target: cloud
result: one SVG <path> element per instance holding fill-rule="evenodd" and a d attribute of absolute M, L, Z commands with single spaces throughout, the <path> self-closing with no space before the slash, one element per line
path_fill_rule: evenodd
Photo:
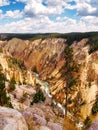
<path fill-rule="evenodd" d="M 25 6 L 24 11 L 26 15 L 26 16 L 33 17 L 39 15 L 43 15 L 48 16 L 52 15 L 61 14 L 68 9 L 72 10 L 75 9 L 77 10 L 77 15 L 81 16 L 85 16 L 89 15 L 90 17 L 90 15 L 94 16 L 98 16 L 98 1 L 96 0 L 17 0 L 17 2 L 21 2 L 25 3 Z M 73 3 L 75 4 L 72 4 Z"/>
<path fill-rule="evenodd" d="M 63 32 L 61 33 L 70 32 L 80 32 L 93 31 L 97 31 L 98 29 L 98 11 L 97 6 L 98 8 L 98 4 L 97 0 L 92 0 L 94 1 L 88 0 L 16 0 L 16 5 L 18 1 L 19 2 L 23 2 L 25 6 L 24 7 L 21 12 L 19 9 L 13 11 L 11 10 L 7 10 L 5 14 L 2 9 L 1 11 L 0 9 L 0 19 L 8 19 L 9 21 L 7 24 L 6 20 L 3 24 L 0 20 L 1 25 L 0 26 L 0 32 L 8 32 L 27 33 L 39 33 L 44 32 L 42 33 L 49 32 Z M 68 9 L 72 11 L 74 9 L 76 9 L 77 13 L 75 17 L 73 18 L 71 18 L 71 16 L 66 15 L 66 9 Z M 51 15 L 52 17 L 52 18 L 50 17 Z M 74 5 L 73 3 L 74 1 Z"/>
<path fill-rule="evenodd" d="M 75 4 L 73 5 L 69 5 L 68 8 L 71 9 L 76 9 L 77 11 L 77 15 L 82 16 L 89 16 L 87 15 L 92 16 L 90 15 L 95 16 L 97 16 L 98 18 L 98 1 L 96 0 L 74 0 Z"/>
<path fill-rule="evenodd" d="M 23 12 L 18 11 L 20 10 L 16 10 L 12 11 L 10 10 L 8 11 L 7 11 L 5 15 L 4 16 L 4 17 L 15 18 L 21 18 L 23 16 Z"/>
<path fill-rule="evenodd" d="M 98 14 L 98 8 L 97 10 L 98 3 L 97 6 L 92 5 L 90 2 L 86 3 L 88 2 L 82 3 L 83 2 L 79 3 L 78 2 L 77 7 L 78 15 L 84 16 L 91 15 L 98 15 L 97 12 Z"/>
<path fill-rule="evenodd" d="M 98 17 L 94 16 L 84 16 L 86 17 L 82 17 L 81 20 L 82 21 L 88 26 L 92 26 L 91 27 L 94 25 L 95 27 L 97 25 L 98 27 Z"/>
<path fill-rule="evenodd" d="M 18 10 L 10 11 L 12 10 L 6 11 L 5 15 L 1 9 L 0 11 L 0 18 L 3 19 L 12 18 L 10 19 L 22 18 L 23 16 L 23 12 L 21 12 Z"/>
<path fill-rule="evenodd" d="M 66 17 L 65 16 L 65 20 L 59 21 L 61 20 L 55 21 L 50 20 L 48 16 L 39 16 L 41 17 L 36 17 L 32 18 L 31 16 L 31 18 L 29 17 L 25 18 L 22 20 L 14 22 L 8 23 L 3 24 L 3 25 L 4 26 L 0 25 L 0 31 L 3 32 L 10 32 L 14 33 L 12 32 L 21 33 L 38 33 L 55 32 L 63 32 L 61 33 L 70 32 L 80 32 L 93 31 L 97 31 L 98 29 L 98 22 L 97 17 L 82 17 L 78 23 L 76 19 L 74 19 Z M 92 20 L 95 19 L 95 21 Z"/>
<path fill-rule="evenodd" d="M 64 7 L 66 3 L 66 2 L 63 1 L 65 0 L 51 0 L 53 1 L 49 0 L 43 0 L 45 1 L 41 0 L 28 0 L 30 1 L 26 0 L 17 0 L 17 2 L 24 2 L 26 4 L 24 10 L 25 14 L 28 16 L 33 17 L 39 15 L 43 15 L 48 16 L 58 14 L 60 14 L 64 12 Z"/>
<path fill-rule="evenodd" d="M 8 0 L 0 0 L 0 6 L 5 6 L 10 4 L 10 1 Z"/>

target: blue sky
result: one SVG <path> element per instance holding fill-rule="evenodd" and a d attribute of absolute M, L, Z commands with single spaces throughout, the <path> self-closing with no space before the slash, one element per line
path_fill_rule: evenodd
<path fill-rule="evenodd" d="M 71 32 L 81 32 L 94 31 L 98 31 L 98 0 L 0 0 L 0 33 L 37 33 L 56 32 L 64 33 Z"/>

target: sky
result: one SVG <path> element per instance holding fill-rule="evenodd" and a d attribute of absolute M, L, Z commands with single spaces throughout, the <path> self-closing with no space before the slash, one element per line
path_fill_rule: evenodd
<path fill-rule="evenodd" d="M 0 0 L 0 33 L 43 33 L 56 32 L 60 33 L 77 32 L 81 32 L 98 31 L 98 0 Z"/>

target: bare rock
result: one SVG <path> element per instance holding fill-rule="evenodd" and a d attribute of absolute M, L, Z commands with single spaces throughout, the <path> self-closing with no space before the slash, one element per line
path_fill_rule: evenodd
<path fill-rule="evenodd" d="M 91 126 L 88 130 L 98 130 L 98 120 L 94 122 L 93 122 Z"/>
<path fill-rule="evenodd" d="M 35 121 L 40 125 L 46 125 L 47 121 L 42 117 L 38 116 L 40 115 L 34 114 L 33 117 L 34 122 Z"/>
<path fill-rule="evenodd" d="M 48 122 L 47 126 L 53 130 L 62 130 L 62 127 L 58 124 L 50 122 Z"/>
<path fill-rule="evenodd" d="M 28 130 L 28 128 L 25 120 L 21 113 L 16 110 L 8 108 L 2 107 L 0 107 L 0 130 Z"/>
<path fill-rule="evenodd" d="M 45 126 L 42 126 L 38 129 L 41 130 L 51 130 L 51 129 Z"/>

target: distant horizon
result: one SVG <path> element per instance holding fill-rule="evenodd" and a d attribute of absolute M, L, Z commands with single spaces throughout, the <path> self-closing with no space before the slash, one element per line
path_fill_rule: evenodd
<path fill-rule="evenodd" d="M 28 33 L 32 34 L 43 33 L 69 33 L 76 32 L 74 33 L 83 32 L 91 32 L 98 31 L 98 0 L 52 0 L 1 0 L 0 3 L 0 33 Z"/>
<path fill-rule="evenodd" d="M 7 33 L 7 32 L 0 33 L 0 35 L 3 34 L 29 34 L 27 35 L 32 34 L 65 34 L 78 33 L 98 33 L 98 31 L 89 31 L 87 32 L 67 32 L 63 33 L 57 32 L 45 32 L 47 33 L 43 32 L 36 33 L 32 32 L 34 33 L 30 32 L 29 33 L 27 32 L 23 33 L 23 32 L 18 33 L 12 32 Z"/>

